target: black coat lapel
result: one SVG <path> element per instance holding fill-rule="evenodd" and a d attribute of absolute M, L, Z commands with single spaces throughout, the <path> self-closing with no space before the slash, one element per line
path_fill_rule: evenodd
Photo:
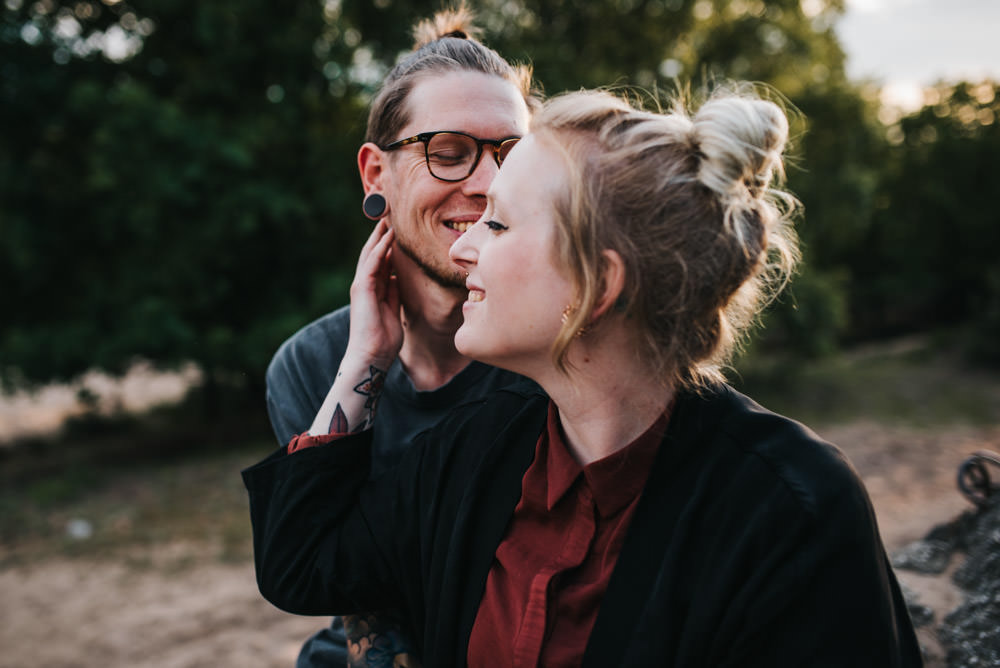
<path fill-rule="evenodd" d="M 675 527 L 689 491 L 682 481 L 697 474 L 684 468 L 693 462 L 688 454 L 702 440 L 705 400 L 696 396 L 686 394 L 678 397 L 671 420 L 629 528 L 588 643 L 582 664 L 583 668 L 600 668 L 625 665 L 623 651 L 641 641 L 634 638 L 660 572 L 664 567 Z M 663 636 L 648 641 L 655 644 L 663 642 Z M 661 629 L 665 635 L 669 629 Z"/>
<path fill-rule="evenodd" d="M 521 496 L 521 480 L 533 460 L 538 438 L 544 428 L 549 398 L 540 394 L 531 399 L 500 431 L 471 477 L 471 482 L 456 519 L 454 535 L 461 544 L 449 549 L 444 573 L 449 574 L 454 591 L 449 599 L 458 603 L 453 627 L 448 631 L 452 636 L 452 655 L 443 654 L 447 665 L 466 666 L 468 642 L 495 554 Z M 442 652 L 447 651 L 443 644 Z"/>

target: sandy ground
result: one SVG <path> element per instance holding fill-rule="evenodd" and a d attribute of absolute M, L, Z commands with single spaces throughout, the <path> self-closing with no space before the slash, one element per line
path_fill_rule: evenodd
<path fill-rule="evenodd" d="M 116 563 L 86 563 L 74 560 L 56 560 L 0 573 L 0 666 L 7 668 L 43 668 L 153 666 L 162 668 L 292 666 L 303 639 L 322 625 L 320 620 L 284 614 L 266 603 L 256 592 L 252 566 L 208 563 L 179 572 L 142 570 Z"/>
<path fill-rule="evenodd" d="M 0 668 L 153 666 L 163 668 L 292 666 L 301 642 L 327 620 L 288 615 L 272 607 L 257 594 L 251 563 L 227 563 L 204 553 L 204 546 L 160 545 L 138 560 L 143 566 L 57 557 L 0 570 Z M 1000 450 L 1000 427 L 963 427 L 922 430 L 857 423 L 817 431 L 844 449 L 869 488 L 887 547 L 892 551 L 924 535 L 930 528 L 971 508 L 955 487 L 956 466 L 971 452 L 982 449 Z M 935 609 L 937 622 L 961 601 L 961 595 L 945 576 L 931 578 L 901 571 L 901 580 L 918 594 L 922 603 Z M 922 630 L 919 637 L 932 653 L 929 668 L 943 666 L 940 649 L 930 631 Z"/>

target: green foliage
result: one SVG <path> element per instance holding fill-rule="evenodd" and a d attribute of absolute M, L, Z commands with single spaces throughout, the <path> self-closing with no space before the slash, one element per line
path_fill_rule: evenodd
<path fill-rule="evenodd" d="M 980 354 L 995 360 L 1000 356 L 997 310 L 1000 297 L 995 250 L 1000 244 L 1000 215 L 992 201 L 1000 182 L 995 168 L 996 156 L 1000 154 L 1000 84 L 986 82 L 979 84 L 942 85 L 932 92 L 928 105 L 889 128 L 888 135 L 894 145 L 889 150 L 870 231 L 858 246 L 857 279 L 851 293 L 859 333 L 871 336 L 908 330 L 923 323 L 973 322 L 979 327 Z"/>
<path fill-rule="evenodd" d="M 227 371 L 248 372 L 258 379 L 272 351 L 294 327 L 345 300 L 346 289 L 318 308 L 310 286 L 316 276 L 345 273 L 367 228 L 356 214 L 357 178 L 351 157 L 363 130 L 363 92 L 355 85 L 331 90 L 331 82 L 311 49 L 326 24 L 320 5 L 312 2 L 284 3 L 278 12 L 268 3 L 202 3 L 150 2 L 139 8 L 118 4 L 48 2 L 4 11 L 0 58 L 4 63 L 0 118 L 11 131 L 0 142 L 0 196 L 5 204 L 0 252 L 0 283 L 17 288 L 0 291 L 0 308 L 6 314 L 0 336 L 0 365 L 30 382 L 70 377 L 93 366 L 121 372 L 136 355 L 167 365 L 192 358 L 212 375 Z M 69 58 L 59 56 L 66 40 L 50 29 L 74 19 L 82 39 L 114 26 L 135 25 L 146 32 L 140 53 L 120 63 L 95 52 Z M 37 26 L 40 44 L 26 44 L 17 26 Z"/>
<path fill-rule="evenodd" d="M 0 176 L 0 379 L 21 383 L 66 379 L 92 367 L 121 372 L 137 355 L 165 365 L 193 359 L 212 379 L 242 377 L 258 388 L 265 365 L 278 344 L 301 324 L 345 302 L 357 251 L 369 228 L 358 212 L 360 193 L 354 157 L 363 135 L 367 100 L 385 71 L 411 45 L 410 25 L 439 8 L 439 2 L 218 0 L 208 3 L 189 0 L 7 0 L 0 11 Z M 639 86 L 656 94 L 734 78 L 768 83 L 793 111 L 793 155 L 788 184 L 806 206 L 801 229 L 807 269 L 775 308 L 765 343 L 811 355 L 823 354 L 846 336 L 855 338 L 918 325 L 930 310 L 947 303 L 954 317 L 978 317 L 985 328 L 999 329 L 998 278 L 981 279 L 998 226 L 984 199 L 994 182 L 986 161 L 996 154 L 997 123 L 985 124 L 983 93 L 961 87 L 895 128 L 903 139 L 890 146 L 872 104 L 844 78 L 843 53 L 832 30 L 843 0 L 535 0 L 483 0 L 476 5 L 486 42 L 514 60 L 531 61 L 547 93 L 608 84 Z"/>
<path fill-rule="evenodd" d="M 766 319 L 768 338 L 757 348 L 808 357 L 822 357 L 836 352 L 840 346 L 837 335 L 845 329 L 847 321 L 844 276 L 838 273 L 822 273 L 808 266 L 787 290 L 777 308 L 772 309 Z"/>

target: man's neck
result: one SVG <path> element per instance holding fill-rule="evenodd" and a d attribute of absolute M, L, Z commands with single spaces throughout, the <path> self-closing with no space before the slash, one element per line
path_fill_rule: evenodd
<path fill-rule="evenodd" d="M 399 357 L 407 374 L 417 390 L 432 390 L 446 384 L 469 364 L 470 360 L 459 353 L 454 346 L 454 335 L 463 322 L 462 305 L 467 295 L 464 289 L 443 287 L 422 273 L 406 276 L 400 271 L 400 294 L 403 311 L 404 338 Z"/>

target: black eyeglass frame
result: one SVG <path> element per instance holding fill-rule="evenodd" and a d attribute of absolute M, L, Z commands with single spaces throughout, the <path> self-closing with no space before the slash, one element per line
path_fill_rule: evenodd
<path fill-rule="evenodd" d="M 452 183 L 463 181 L 473 174 L 481 159 L 484 146 L 490 146 L 493 157 L 498 167 L 503 163 L 499 153 L 505 143 L 519 141 L 522 137 L 516 135 L 494 140 L 490 139 L 482 139 L 465 132 L 448 130 L 440 130 L 422 133 L 392 142 L 379 148 L 384 151 L 391 151 L 418 142 L 422 142 L 424 146 L 425 163 L 431 176 L 442 181 Z M 432 138 L 440 134 L 447 134 L 460 135 L 473 140 L 477 146 L 477 152 L 468 172 L 464 176 L 454 179 L 444 178 L 435 174 L 430 164 L 429 143 Z"/>

